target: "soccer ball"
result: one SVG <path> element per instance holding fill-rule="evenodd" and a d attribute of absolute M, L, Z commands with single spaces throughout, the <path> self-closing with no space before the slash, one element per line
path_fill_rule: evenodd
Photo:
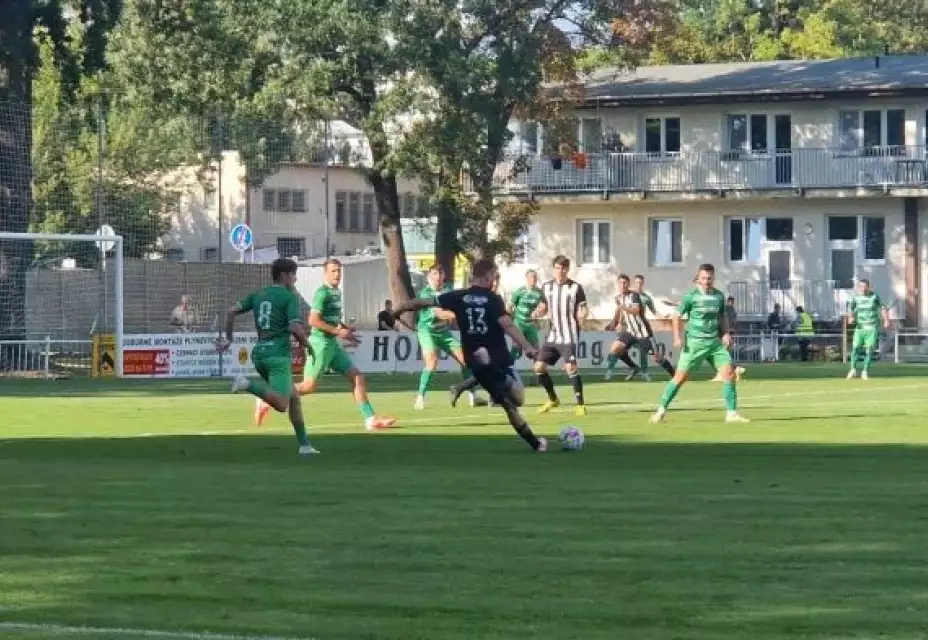
<path fill-rule="evenodd" d="M 585 440 L 584 434 L 580 428 L 574 425 L 567 425 L 559 433 L 558 439 L 565 451 L 577 451 L 582 448 Z"/>

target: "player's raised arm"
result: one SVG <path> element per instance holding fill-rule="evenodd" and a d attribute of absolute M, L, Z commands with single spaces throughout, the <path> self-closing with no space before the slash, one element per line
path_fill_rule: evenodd
<path fill-rule="evenodd" d="M 409 300 L 395 307 L 393 313 L 394 317 L 399 318 L 404 314 L 410 312 L 417 312 L 424 309 L 439 306 L 437 302 L 434 298 L 417 298 L 415 299 Z"/>
<path fill-rule="evenodd" d="M 584 288 L 578 284 L 576 298 L 577 306 L 577 319 L 581 321 L 585 320 L 589 314 L 589 308 L 587 303 L 587 299 Z"/>
<path fill-rule="evenodd" d="M 225 336 L 225 340 L 220 339 L 216 341 L 217 348 L 221 351 L 225 351 L 233 341 L 235 320 L 236 316 L 252 310 L 254 304 L 252 294 L 249 294 L 247 297 L 235 303 L 228 309 L 224 326 Z"/>

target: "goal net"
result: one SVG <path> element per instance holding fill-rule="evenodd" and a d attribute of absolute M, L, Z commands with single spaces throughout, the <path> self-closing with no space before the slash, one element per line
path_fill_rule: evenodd
<path fill-rule="evenodd" d="M 123 332 L 123 238 L 116 235 L 80 235 L 0 232 L 0 377 L 61 377 L 91 375 L 94 342 L 107 344 L 108 348 L 98 354 L 102 368 L 112 375 L 122 375 L 121 343 Z"/>

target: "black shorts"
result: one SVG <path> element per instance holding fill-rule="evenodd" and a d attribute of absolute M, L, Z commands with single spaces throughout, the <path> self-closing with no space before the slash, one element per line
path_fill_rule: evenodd
<path fill-rule="evenodd" d="M 505 399 L 513 400 L 510 394 L 515 385 L 521 384 L 512 366 L 500 366 L 494 364 L 471 366 L 472 375 L 485 390 L 496 404 L 502 404 Z"/>
<path fill-rule="evenodd" d="M 617 341 L 622 343 L 629 349 L 636 346 L 644 350 L 650 355 L 654 355 L 658 353 L 657 343 L 653 337 L 641 338 L 634 337 L 630 332 L 617 332 L 616 339 Z"/>
<path fill-rule="evenodd" d="M 549 366 L 554 366 L 561 358 L 566 363 L 577 364 L 577 345 L 574 343 L 562 344 L 546 342 L 542 345 L 535 362 L 542 362 Z"/>

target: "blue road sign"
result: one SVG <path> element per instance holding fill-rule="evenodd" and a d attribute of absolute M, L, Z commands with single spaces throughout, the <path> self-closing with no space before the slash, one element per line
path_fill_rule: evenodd
<path fill-rule="evenodd" d="M 251 248 L 253 244 L 253 233 L 250 227 L 244 223 L 239 223 L 231 230 L 230 237 L 230 241 L 234 249 L 241 252 L 245 252 Z"/>

